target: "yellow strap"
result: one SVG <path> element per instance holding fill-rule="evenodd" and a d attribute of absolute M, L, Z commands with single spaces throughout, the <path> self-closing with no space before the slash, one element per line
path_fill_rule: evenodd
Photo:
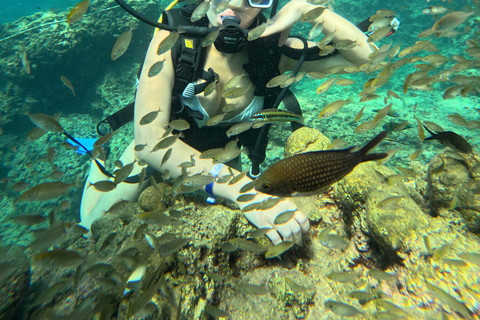
<path fill-rule="evenodd" d="M 179 0 L 175 0 L 163 11 L 165 11 L 169 10 L 179 2 Z M 163 14 L 162 12 L 161 16 L 160 16 L 158 21 L 159 23 L 163 23 Z M 159 28 L 155 28 L 153 36 L 155 36 L 158 31 L 160 30 Z"/>

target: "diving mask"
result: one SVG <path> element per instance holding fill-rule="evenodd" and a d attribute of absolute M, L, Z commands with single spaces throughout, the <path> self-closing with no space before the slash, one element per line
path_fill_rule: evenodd
<path fill-rule="evenodd" d="M 248 4 L 250 7 L 254 8 L 258 8 L 262 9 L 269 8 L 273 5 L 273 0 L 230 0 L 229 3 L 230 6 L 237 7 L 239 8 L 244 7 Z M 212 5 L 214 8 L 220 4 L 222 2 L 226 0 L 212 0 Z"/>

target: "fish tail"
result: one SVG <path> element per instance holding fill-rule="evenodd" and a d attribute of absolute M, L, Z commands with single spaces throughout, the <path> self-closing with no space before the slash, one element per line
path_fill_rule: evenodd
<path fill-rule="evenodd" d="M 374 148 L 381 142 L 385 139 L 388 133 L 388 131 L 383 131 L 375 137 L 369 142 L 360 150 L 359 149 L 358 154 L 360 154 L 362 158 L 362 162 L 363 162 L 382 159 L 386 157 L 387 157 L 387 153 L 366 154 Z"/>
<path fill-rule="evenodd" d="M 423 126 L 431 135 L 430 137 L 426 138 L 423 139 L 426 140 L 431 140 L 435 138 L 433 136 L 436 134 L 429 129 L 428 128 L 427 126 L 423 125 Z"/>

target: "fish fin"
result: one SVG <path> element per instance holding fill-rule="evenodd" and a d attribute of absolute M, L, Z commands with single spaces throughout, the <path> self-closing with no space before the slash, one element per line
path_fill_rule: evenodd
<path fill-rule="evenodd" d="M 383 141 L 384 137 L 385 139 L 389 131 L 383 131 L 379 134 L 369 142 L 363 148 L 358 151 L 361 157 L 361 162 L 363 162 L 382 159 L 388 156 L 388 154 L 387 153 L 383 153 L 367 154 L 369 151 L 376 147 L 379 143 Z"/>
<path fill-rule="evenodd" d="M 432 137 L 436 134 L 435 133 L 431 131 L 428 127 L 423 124 L 423 127 L 433 136 L 431 137 L 423 139 L 426 140 L 434 139 L 434 137 Z"/>
<path fill-rule="evenodd" d="M 301 123 L 299 124 L 304 124 L 305 120 L 306 119 L 302 116 L 300 116 L 298 120 L 293 120 L 296 122 Z"/>
<path fill-rule="evenodd" d="M 358 152 L 364 155 L 365 155 L 371 150 L 374 148 L 387 137 L 388 131 L 383 131 L 375 137 L 369 142 L 361 149 Z"/>

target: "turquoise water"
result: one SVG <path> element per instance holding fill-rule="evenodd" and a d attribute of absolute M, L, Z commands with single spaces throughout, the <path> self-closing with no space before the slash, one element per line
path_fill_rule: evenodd
<path fill-rule="evenodd" d="M 416 319 L 479 318 L 480 285 L 477 278 L 480 228 L 478 188 L 479 109 L 478 102 L 478 62 L 465 50 L 480 45 L 475 3 L 469 1 L 445 2 L 334 2 L 334 11 L 356 24 L 383 8 L 393 9 L 401 23 L 398 32 L 375 43 L 379 46 L 401 44 L 401 51 L 419 41 L 431 41 L 439 51 L 421 51 L 406 57 L 440 54 L 449 60 L 429 72 L 429 76 L 453 70 L 425 91 L 411 88 L 404 93 L 404 81 L 422 62 L 409 63 L 392 72 L 388 82 L 376 90 L 378 98 L 361 104 L 359 94 L 369 80 L 377 77 L 380 71 L 341 74 L 341 78 L 354 80 L 350 86 L 333 85 L 325 94 L 317 95 L 315 91 L 326 80 L 313 80 L 306 77 L 291 86 L 302 106 L 306 126 L 317 130 L 331 140 L 342 139 L 345 147 L 363 145 L 389 123 L 409 122 L 406 130 L 391 132 L 388 139 L 377 148 L 378 153 L 398 149 L 385 165 L 360 166 L 323 196 L 306 200 L 316 208 L 310 214 L 310 231 L 303 236 L 302 245 L 296 245 L 278 259 L 265 259 L 265 251 L 272 245 L 267 237 L 249 238 L 248 233 L 256 229 L 232 204 L 206 205 L 204 194 L 172 194 L 173 179 L 145 191 L 139 201 L 134 201 L 118 212 L 108 214 L 97 226 L 98 233 L 91 239 L 85 239 L 78 224 L 82 191 L 90 166 L 89 158 L 61 145 L 67 140 L 61 133 L 49 132 L 32 142 L 24 138 L 35 126 L 25 113 L 59 114 L 57 119 L 66 132 L 78 138 L 97 139 L 96 124 L 134 100 L 136 79 L 154 29 L 138 21 L 127 51 L 114 62 L 110 56 L 116 40 L 134 20 L 114 3 L 93 2 L 83 19 L 69 26 L 65 20 L 75 1 L 45 1 L 16 4 L 4 1 L 0 21 L 1 98 L 0 173 L 0 246 L 0 293 L 4 298 L 0 304 L 0 319 L 42 319 L 68 316 L 73 319 L 108 318 L 129 318 L 138 311 L 136 318 L 155 319 L 209 319 L 220 317 L 220 311 L 207 305 L 212 305 L 226 312 L 230 319 L 340 319 L 342 313 L 355 314 L 349 307 L 329 304 L 330 300 L 345 303 L 363 312 L 366 318 L 373 317 L 375 312 L 391 312 L 375 315 Z M 419 33 L 431 27 L 435 20 L 421 11 L 431 5 L 442 5 L 453 11 L 475 11 L 473 15 L 455 29 L 459 33 L 451 37 L 417 38 Z M 432 122 L 463 137 L 473 148 L 475 154 L 444 153 L 445 146 L 436 141 L 421 141 L 416 118 Z M 275 124 L 271 129 L 264 170 L 284 158 L 284 147 L 290 133 L 288 124 Z M 27 202 L 18 198 L 34 186 L 55 182 L 73 183 L 55 199 Z M 108 144 L 110 153 L 106 168 L 111 171 L 134 135 L 131 123 L 120 129 Z M 355 132 L 356 127 L 370 120 L 389 103 L 393 103 L 392 110 L 376 128 L 364 133 Z M 132 2 L 136 9 L 155 20 L 167 2 Z M 349 244 L 341 249 L 322 245 L 321 232 L 333 224 L 333 232 Z M 173 232 L 183 245 L 171 254 L 160 254 L 171 242 L 164 240 L 152 250 L 152 237 L 170 236 Z M 326 120 L 317 115 L 329 103 L 350 98 L 355 99 Z M 145 236 L 140 226 L 148 220 L 140 214 L 146 211 L 166 212 L 168 222 L 150 222 Z M 255 242 L 265 248 L 259 250 L 246 245 L 231 252 L 224 246 L 236 237 Z M 466 85 L 466 95 L 444 100 L 444 92 L 451 86 Z M 29 227 L 10 218 L 27 214 L 46 220 Z M 390 196 L 400 196 L 399 207 L 383 209 L 377 205 Z M 400 177 L 403 182 L 393 183 L 386 178 L 401 173 L 399 167 L 414 170 L 415 176 Z M 358 277 L 344 283 L 332 279 L 331 272 L 348 272 Z M 131 275 L 145 268 L 142 285 L 125 284 Z M 73 251 L 70 256 L 51 259 L 41 255 L 59 249 Z M 310 25 L 297 23 L 290 33 L 308 36 Z M 370 270 L 382 270 L 389 273 L 386 280 L 371 276 Z M 372 297 L 356 300 L 349 293 L 360 290 Z M 459 56 L 473 61 L 471 65 L 458 69 Z M 30 74 L 22 64 L 22 53 L 27 52 Z M 397 305 L 402 311 L 383 305 L 379 298 Z M 401 97 L 383 101 L 392 90 Z M 69 80 L 76 94 L 61 81 L 62 76 Z M 365 111 L 359 121 L 354 120 L 363 106 Z M 423 152 L 416 158 L 410 157 L 420 147 Z M 264 288 L 246 287 L 245 283 L 258 285 Z M 402 58 L 395 56 L 389 62 L 394 63 Z"/>

